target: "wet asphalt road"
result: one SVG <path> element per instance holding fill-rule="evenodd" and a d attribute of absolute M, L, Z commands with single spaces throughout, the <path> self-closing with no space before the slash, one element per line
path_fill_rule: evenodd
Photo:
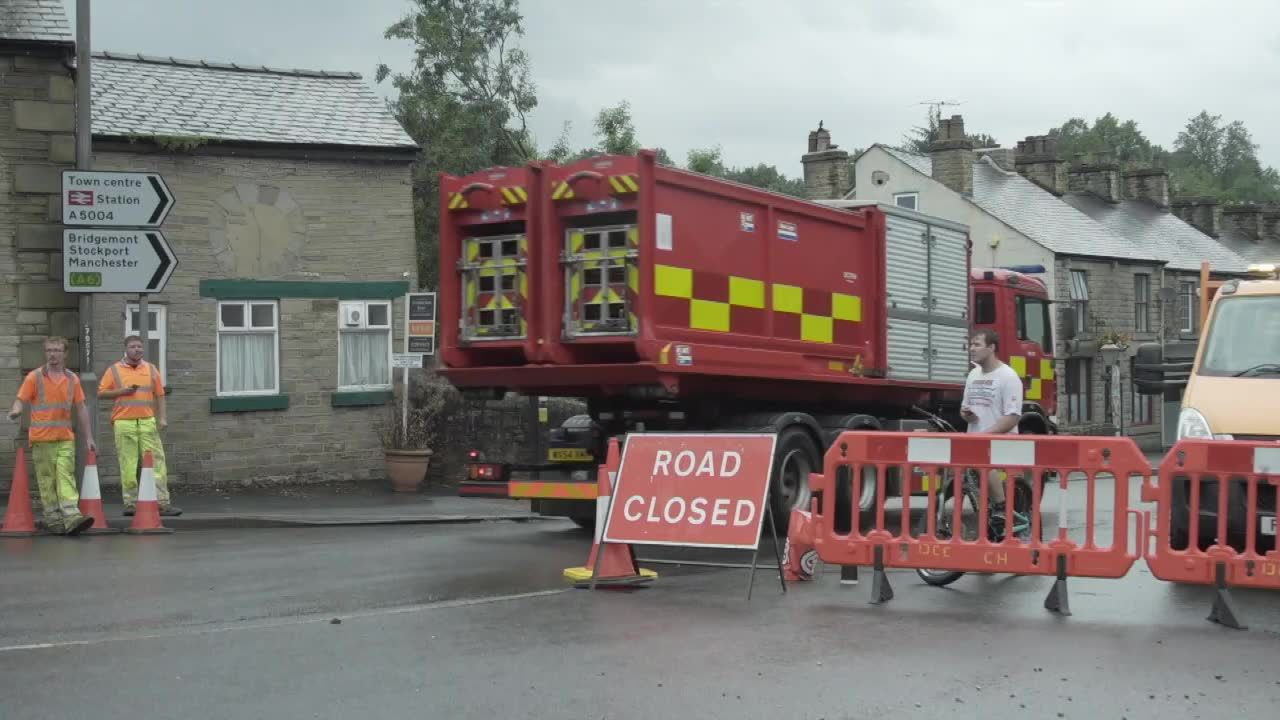
<path fill-rule="evenodd" d="M 85 716 L 99 718 L 651 718 L 676 717 L 861 718 L 876 717 L 1255 718 L 1280 714 L 1280 593 L 1234 592 L 1250 631 L 1230 631 L 1204 621 L 1212 594 L 1203 588 L 1173 587 L 1152 578 L 1140 562 L 1124 580 L 1070 580 L 1073 617 L 1061 618 L 1042 609 L 1051 579 L 969 575 L 947 589 L 927 588 L 911 573 L 890 573 L 897 597 L 885 606 L 869 606 L 869 571 L 857 587 L 841 587 L 833 570 L 783 596 L 772 573 L 759 572 L 752 602 L 745 602 L 746 571 L 653 565 L 663 575 L 655 586 L 630 594 L 565 589 L 559 571 L 585 561 L 586 539 L 566 523 L 550 523 L 187 532 L 156 538 L 48 538 L 0 542 L 0 716 L 7 720 Z"/>

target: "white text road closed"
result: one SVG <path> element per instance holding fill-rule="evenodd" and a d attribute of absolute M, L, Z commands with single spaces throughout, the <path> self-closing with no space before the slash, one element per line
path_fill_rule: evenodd
<path fill-rule="evenodd" d="M 606 542 L 754 549 L 767 511 L 766 498 L 771 473 L 775 436 L 768 434 L 632 434 L 627 436 L 604 534 Z"/>
<path fill-rule="evenodd" d="M 177 260 L 162 233 L 152 230 L 68 229 L 64 231 L 64 290 L 68 292 L 137 293 L 157 293 L 163 289 L 177 265 Z"/>
<path fill-rule="evenodd" d="M 138 227 L 153 228 L 161 225 L 174 205 L 174 197 L 159 174 L 139 172 L 111 172 L 66 170 L 62 174 L 63 224 L 70 226 L 120 227 Z"/>

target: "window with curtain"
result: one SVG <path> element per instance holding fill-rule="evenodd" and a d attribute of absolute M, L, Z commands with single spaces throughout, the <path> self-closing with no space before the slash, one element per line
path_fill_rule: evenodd
<path fill-rule="evenodd" d="M 339 309 L 339 389 L 348 390 L 371 389 L 386 389 L 391 387 L 391 303 L 384 301 L 351 301 L 341 303 Z"/>
<path fill-rule="evenodd" d="M 1089 293 L 1087 272 L 1083 270 L 1070 270 L 1070 300 L 1076 311 L 1076 333 L 1085 334 L 1091 331 L 1088 315 Z"/>
<path fill-rule="evenodd" d="M 217 394 L 221 396 L 279 394 L 278 324 L 278 303 L 274 301 L 229 301 L 218 303 L 217 382 Z"/>
<path fill-rule="evenodd" d="M 1135 332 L 1145 333 L 1150 331 L 1151 276 L 1147 274 L 1134 274 Z"/>

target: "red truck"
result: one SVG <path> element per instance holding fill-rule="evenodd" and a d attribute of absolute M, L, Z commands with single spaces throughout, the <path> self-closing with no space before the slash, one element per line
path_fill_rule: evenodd
<path fill-rule="evenodd" d="M 547 431 L 545 462 L 527 466 L 491 463 L 473 453 L 460 494 L 529 498 L 535 512 L 569 517 L 585 527 L 595 522 L 595 471 L 610 437 L 633 431 L 764 431 L 778 434 L 771 500 L 781 526 L 792 508 L 808 506 L 808 472 L 818 469 L 829 445 L 843 429 L 930 430 L 964 427 L 959 414 L 972 328 L 993 327 L 1002 339 L 1000 356 L 1024 378 L 1026 400 L 1021 433 L 1055 433 L 1055 388 L 1048 294 L 1035 269 L 970 269 L 967 227 L 907 210 L 873 205 L 842 207 L 814 203 L 655 163 L 653 151 L 631 156 L 599 156 L 564 166 L 544 162 L 440 178 L 440 375 L 462 390 L 583 398 L 588 412 Z M 903 483 L 891 477 L 891 494 L 919 492 L 919 478 Z M 857 504 L 870 508 L 876 485 L 872 481 Z"/>

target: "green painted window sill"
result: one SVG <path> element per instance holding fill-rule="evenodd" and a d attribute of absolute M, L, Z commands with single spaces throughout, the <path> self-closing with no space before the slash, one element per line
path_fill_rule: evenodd
<path fill-rule="evenodd" d="M 241 279 L 208 279 L 200 281 L 199 290 L 200 296 L 222 300 L 247 299 L 310 298 L 347 300 L 352 299 L 396 299 L 408 292 L 409 284 L 404 281 L 374 282 L 322 281 L 265 281 Z"/>
<path fill-rule="evenodd" d="M 252 411 L 275 410 L 281 410 L 289 408 L 289 398 L 286 394 L 273 395 L 229 397 L 216 397 L 210 399 L 210 413 L 218 413 Z"/>
<path fill-rule="evenodd" d="M 339 407 L 378 406 L 390 402 L 394 396 L 392 390 L 373 390 L 371 391 L 335 391 L 331 397 L 331 407 Z"/>

